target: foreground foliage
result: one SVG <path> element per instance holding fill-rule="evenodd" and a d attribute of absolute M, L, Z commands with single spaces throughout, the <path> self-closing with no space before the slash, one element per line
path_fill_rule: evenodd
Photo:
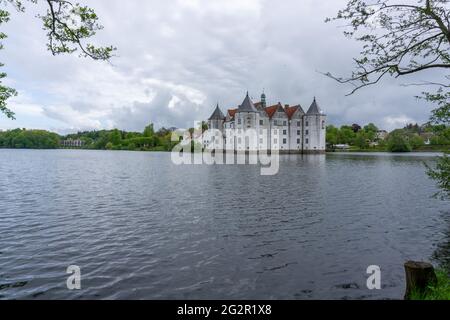
<path fill-rule="evenodd" d="M 428 175 L 433 179 L 434 179 L 441 191 L 435 195 L 444 199 L 450 199 L 450 156 L 445 155 L 438 159 L 437 163 L 435 168 L 428 167 Z"/>
<path fill-rule="evenodd" d="M 428 292 L 424 293 L 413 292 L 411 296 L 411 300 L 450 300 L 450 277 L 448 273 L 444 270 L 436 270 L 437 281 L 438 279 L 437 284 L 433 286 L 429 286 Z"/>
<path fill-rule="evenodd" d="M 97 60 L 109 60 L 116 49 L 112 46 L 100 47 L 87 42 L 92 37 L 100 30 L 104 27 L 98 23 L 98 17 L 93 9 L 68 0 L 43 0 L 41 1 L 47 5 L 47 13 L 36 16 L 42 20 L 43 28 L 47 33 L 47 48 L 53 55 L 68 54 L 78 52 L 80 56 L 87 57 Z M 14 112 L 7 105 L 7 100 L 17 94 L 16 90 L 4 84 L 2 80 L 6 77 L 6 73 L 0 72 L 0 114 L 4 114 L 9 118 L 14 119 Z M 10 12 L 4 8 L 11 7 L 20 12 L 24 12 L 27 4 L 37 4 L 40 0 L 0 0 L 0 4 L 3 8 L 0 11 L 0 26 L 10 20 Z M 0 31 L 0 41 L 8 36 Z M 3 49 L 3 43 L 0 42 L 0 49 Z"/>

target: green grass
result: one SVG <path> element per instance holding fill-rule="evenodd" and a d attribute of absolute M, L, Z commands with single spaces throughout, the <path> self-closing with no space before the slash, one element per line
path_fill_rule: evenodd
<path fill-rule="evenodd" d="M 436 274 L 438 281 L 435 286 L 430 286 L 428 291 L 425 293 L 416 292 L 412 292 L 411 296 L 411 300 L 450 300 L 450 277 L 447 271 L 443 270 L 436 270 Z"/>

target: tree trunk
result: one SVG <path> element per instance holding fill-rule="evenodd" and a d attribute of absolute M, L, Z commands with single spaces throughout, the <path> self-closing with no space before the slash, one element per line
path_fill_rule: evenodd
<path fill-rule="evenodd" d="M 437 283 L 437 278 L 435 273 L 434 268 L 430 263 L 422 262 L 409 261 L 405 263 L 406 281 L 407 283 L 405 296 L 405 300 L 409 300 L 411 298 L 411 294 L 414 292 L 421 294 L 426 293 L 429 285 L 433 285 Z"/>

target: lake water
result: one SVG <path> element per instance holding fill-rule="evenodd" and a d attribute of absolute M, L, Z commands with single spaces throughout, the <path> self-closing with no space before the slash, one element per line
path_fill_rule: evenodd
<path fill-rule="evenodd" d="M 279 175 L 261 177 L 259 166 L 240 165 L 216 166 L 174 166 L 168 153 L 141 153 L 137 152 L 0 150 L 0 298 L 13 299 L 330 299 L 401 299 L 405 287 L 403 264 L 406 260 L 427 260 L 438 264 L 449 263 L 450 204 L 430 197 L 438 190 L 425 174 L 424 161 L 432 163 L 436 154 L 331 154 L 316 156 L 282 156 Z M 366 270 L 369 265 L 381 266 L 382 290 L 369 291 L 366 286 Z M 69 291 L 66 286 L 68 265 L 80 265 L 82 291 Z"/>

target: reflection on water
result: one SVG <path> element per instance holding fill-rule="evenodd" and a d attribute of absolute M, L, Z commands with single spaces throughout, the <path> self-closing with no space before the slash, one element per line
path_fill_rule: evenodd
<path fill-rule="evenodd" d="M 404 290 L 403 262 L 409 259 L 449 263 L 448 202 L 430 198 L 437 190 L 425 173 L 423 162 L 434 162 L 434 154 L 411 154 L 405 155 L 371 154 L 281 155 L 279 175 L 261 176 L 259 166 L 208 165 L 175 166 L 170 162 L 170 154 L 154 153 L 81 151 L 40 151 L 0 150 L 0 298 L 62 299 L 77 298 L 169 299 L 173 298 L 202 299 L 268 299 L 353 298 L 370 299 L 401 298 Z M 370 291 L 365 287 L 367 266 L 375 264 L 382 268 L 382 291 Z M 66 290 L 66 267 L 73 264 L 80 265 L 82 272 L 82 291 Z"/>

